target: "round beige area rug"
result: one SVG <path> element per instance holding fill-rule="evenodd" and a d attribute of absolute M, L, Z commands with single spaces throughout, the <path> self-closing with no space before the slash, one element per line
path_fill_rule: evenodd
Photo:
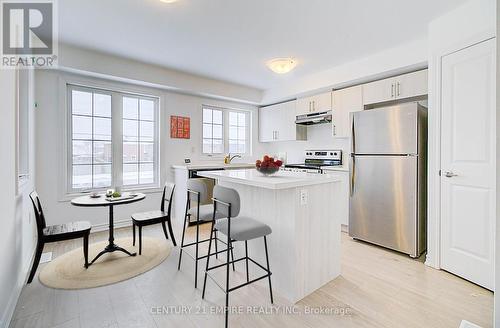
<path fill-rule="evenodd" d="M 148 271 L 160 264 L 170 255 L 172 248 L 166 239 L 143 237 L 142 246 L 142 255 L 138 255 L 133 257 L 119 251 L 104 254 L 86 270 L 84 267 L 84 260 L 82 248 L 75 249 L 58 257 L 46 265 L 39 274 L 39 279 L 44 286 L 60 289 L 78 289 L 98 287 L 126 280 Z M 101 242 L 89 245 L 89 262 L 101 251 L 107 246 L 108 240 Z M 138 239 L 136 242 L 136 247 L 132 246 L 132 238 L 115 239 L 115 243 L 131 252 L 138 252 Z"/>

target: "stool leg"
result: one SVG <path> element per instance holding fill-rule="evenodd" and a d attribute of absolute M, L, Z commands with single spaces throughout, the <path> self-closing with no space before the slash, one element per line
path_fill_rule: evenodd
<path fill-rule="evenodd" d="M 270 270 L 268 253 L 267 242 L 266 236 L 264 236 L 264 243 L 265 247 L 266 259 L 268 275 L 269 286 L 270 292 L 271 304 L 273 304 L 273 298 L 271 280 L 271 274 Z"/>
<path fill-rule="evenodd" d="M 233 262 L 232 263 L 232 270 L 235 271 L 234 256 L 232 242 L 228 244 L 228 248 L 230 248 L 231 254 L 231 258 Z"/>
<path fill-rule="evenodd" d="M 216 253 L 215 255 L 217 260 L 218 258 L 218 242 L 217 231 L 216 229 L 214 233 L 215 237 L 215 249 Z"/>
<path fill-rule="evenodd" d="M 208 253 L 206 264 L 203 287 L 202 295 L 202 299 L 204 299 L 205 294 L 207 277 L 209 268 L 209 261 L 211 254 L 212 237 L 214 234 L 214 227 L 215 223 L 216 222 L 212 221 L 212 225 L 211 230 L 209 242 Z M 217 253 L 217 248 L 216 251 Z"/>
<path fill-rule="evenodd" d="M 183 229 L 181 241 L 181 246 L 180 250 L 178 266 L 178 270 L 180 270 L 181 262 L 182 258 L 182 254 L 184 246 L 184 242 L 186 226 L 186 222 L 188 217 L 188 212 L 187 214 L 189 203 L 189 199 L 186 204 L 185 218 L 184 219 Z"/>
<path fill-rule="evenodd" d="M 229 274 L 230 268 L 229 270 L 230 254 L 230 247 L 231 243 L 230 232 L 230 222 L 228 222 L 228 231 L 227 242 L 228 248 L 227 246 L 226 263 L 226 276 L 225 303 L 225 327 L 227 328 L 228 326 L 229 306 Z M 229 218 L 228 221 L 230 220 Z M 234 267 L 234 262 L 233 265 Z"/>
<path fill-rule="evenodd" d="M 199 253 L 199 218 L 197 217 L 196 231 L 196 235 L 195 254 L 195 290 L 197 287 L 197 281 L 198 271 Z M 199 209 L 198 212 L 199 214 Z"/>
<path fill-rule="evenodd" d="M 248 244 L 246 240 L 245 241 L 245 249 L 246 265 L 246 277 L 248 283 L 249 281 L 249 268 L 248 251 Z"/>

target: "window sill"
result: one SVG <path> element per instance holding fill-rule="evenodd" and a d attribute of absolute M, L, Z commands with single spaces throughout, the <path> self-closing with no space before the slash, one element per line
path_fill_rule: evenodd
<path fill-rule="evenodd" d="M 146 194 L 153 194 L 163 192 L 163 188 L 162 187 L 158 187 L 154 186 L 156 187 L 137 187 L 123 188 L 122 186 L 122 192 L 130 192 L 128 191 L 138 192 Z M 88 195 L 92 192 L 90 191 L 86 191 L 84 192 L 69 192 L 63 195 L 59 200 L 59 202 L 69 202 L 73 199 L 77 197 Z M 103 190 L 96 190 L 101 193 L 106 191 L 106 189 L 101 189 Z"/>

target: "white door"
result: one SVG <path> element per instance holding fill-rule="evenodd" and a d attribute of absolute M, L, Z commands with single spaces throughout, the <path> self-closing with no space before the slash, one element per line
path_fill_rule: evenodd
<path fill-rule="evenodd" d="M 495 138 L 496 111 L 495 106 L 495 40 L 488 40 L 446 56 L 442 58 L 442 116 L 441 151 L 441 267 L 446 270 L 489 289 L 494 290 L 494 247 L 495 215 L 495 167 L 496 163 Z"/>

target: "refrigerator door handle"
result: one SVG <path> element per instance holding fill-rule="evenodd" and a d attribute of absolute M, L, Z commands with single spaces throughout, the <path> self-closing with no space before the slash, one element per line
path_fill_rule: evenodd
<path fill-rule="evenodd" d="M 355 174 L 356 164 L 355 155 L 353 154 L 351 154 L 351 168 L 350 187 L 350 195 L 351 197 L 354 195 L 355 189 Z"/>

